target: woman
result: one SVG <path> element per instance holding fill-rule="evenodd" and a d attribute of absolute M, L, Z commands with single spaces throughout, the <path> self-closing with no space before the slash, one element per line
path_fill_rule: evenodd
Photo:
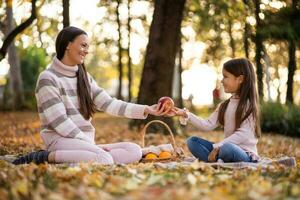
<path fill-rule="evenodd" d="M 56 56 L 49 68 L 43 71 L 38 78 L 36 89 L 36 96 L 40 120 L 41 120 L 41 136 L 47 148 L 46 152 L 45 150 L 34 152 L 17 159 L 12 163 L 17 164 L 33 162 L 38 164 L 43 162 L 56 163 L 69 163 L 94 161 L 102 164 L 125 163 L 131 163 L 140 160 L 142 155 L 141 149 L 137 144 L 125 142 L 110 144 L 96 145 L 94 141 L 95 129 L 91 123 L 91 119 L 93 115 L 97 110 L 106 112 L 113 115 L 137 119 L 145 119 L 149 114 L 158 116 L 164 114 L 156 105 L 151 106 L 134 104 L 115 99 L 109 96 L 106 91 L 99 87 L 93 79 L 86 71 L 84 64 L 84 59 L 88 53 L 89 44 L 87 34 L 81 29 L 74 27 L 65 27 L 58 35 L 56 41 Z"/>

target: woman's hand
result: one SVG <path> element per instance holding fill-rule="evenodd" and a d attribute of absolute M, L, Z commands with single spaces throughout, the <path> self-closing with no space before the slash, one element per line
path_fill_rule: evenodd
<path fill-rule="evenodd" d="M 144 113 L 144 115 L 146 115 L 150 114 L 156 116 L 161 116 L 165 114 L 166 114 L 163 109 L 163 106 L 159 111 L 159 105 L 161 104 L 155 104 L 151 106 L 146 106 Z"/>
<path fill-rule="evenodd" d="M 216 148 L 214 148 L 210 153 L 208 156 L 208 162 L 216 162 L 217 160 L 218 155 L 220 148 L 218 147 Z"/>
<path fill-rule="evenodd" d="M 168 117 L 181 116 L 185 118 L 189 117 L 188 116 L 187 111 L 188 113 L 188 110 L 184 108 L 185 109 L 181 109 L 179 108 L 175 107 L 170 110 L 171 111 L 163 112 L 159 115 L 161 116 Z"/>
<path fill-rule="evenodd" d="M 181 116 L 185 118 L 189 117 L 188 116 L 188 110 L 184 108 L 185 109 L 181 109 L 176 107 L 173 108 L 169 111 L 164 111 L 164 109 L 162 106 L 160 110 L 159 111 L 160 104 L 155 104 L 151 106 L 146 106 L 146 108 L 144 114 L 145 115 L 152 114 L 150 115 L 159 116 L 171 117 L 176 116 Z"/>

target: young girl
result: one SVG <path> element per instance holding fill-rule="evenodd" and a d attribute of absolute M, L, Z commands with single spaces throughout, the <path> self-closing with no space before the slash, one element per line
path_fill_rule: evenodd
<path fill-rule="evenodd" d="M 142 156 L 141 148 L 137 144 L 126 142 L 111 144 L 96 145 L 94 141 L 95 130 L 91 122 L 91 118 L 97 110 L 106 112 L 112 115 L 138 119 L 145 119 L 149 113 L 158 116 L 162 114 L 162 110 L 158 110 L 156 105 L 150 106 L 127 103 L 113 98 L 108 95 L 106 91 L 99 87 L 95 81 L 86 71 L 84 64 L 84 59 L 88 52 L 89 47 L 87 34 L 83 30 L 73 27 L 66 27 L 58 35 L 56 41 L 56 56 L 49 68 L 43 71 L 38 78 L 36 89 L 36 96 L 39 115 L 41 122 L 41 136 L 47 148 L 46 151 L 33 152 L 14 161 L 13 164 L 19 164 L 33 162 L 38 164 L 43 162 L 58 163 L 84 162 L 93 161 L 104 164 L 123 163 L 131 163 L 140 160 Z"/>
<path fill-rule="evenodd" d="M 219 105 L 212 115 L 207 119 L 201 119 L 184 109 L 175 108 L 176 115 L 180 116 L 181 123 L 186 124 L 187 120 L 195 126 L 204 131 L 209 131 L 214 129 L 219 125 L 224 127 L 225 138 L 222 142 L 214 143 L 195 136 L 189 137 L 186 144 L 193 155 L 200 160 L 207 162 L 214 162 L 220 159 L 224 162 L 256 162 L 259 158 L 256 145 L 261 134 L 260 127 L 258 97 L 256 89 L 256 78 L 253 67 L 249 60 L 243 58 L 228 60 L 223 66 L 223 78 L 222 83 L 226 93 L 232 93 L 231 97 Z"/>

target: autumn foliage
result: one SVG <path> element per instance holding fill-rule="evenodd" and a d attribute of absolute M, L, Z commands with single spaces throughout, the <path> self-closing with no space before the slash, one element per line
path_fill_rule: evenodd
<path fill-rule="evenodd" d="M 163 169 L 158 167 L 153 163 L 138 163 L 127 165 L 104 166 L 91 163 L 72 165 L 61 164 L 57 165 L 49 164 L 38 166 L 34 164 L 17 166 L 12 165 L 6 161 L 0 160 L 0 199 L 11 199 L 15 200 L 22 199 L 129 199 L 200 199 L 248 199 L 300 199 L 300 172 L 299 168 L 300 154 L 300 140 L 278 135 L 264 134 L 258 145 L 259 152 L 262 156 L 277 157 L 284 155 L 295 156 L 297 161 L 297 167 L 292 169 L 285 169 L 279 166 L 272 170 L 235 170 L 217 169 L 205 166 L 200 162 L 196 162 L 187 167 L 180 166 L 172 169 Z M 0 155 L 14 154 L 20 154 L 44 148 L 39 135 L 39 121 L 36 113 L 0 113 Z M 127 125 L 128 120 L 109 116 L 105 114 L 97 114 L 93 122 L 96 129 L 96 143 L 106 143 L 126 141 L 140 142 L 139 130 L 128 130 Z M 176 136 L 175 139 L 178 145 L 183 147 L 186 153 L 185 139 L 190 135 L 197 135 L 213 141 L 219 141 L 224 136 L 219 132 L 211 132 L 205 133 L 196 131 L 189 126 L 187 135 Z M 168 138 L 162 134 L 153 134 L 148 138 L 153 144 L 169 143 Z"/>

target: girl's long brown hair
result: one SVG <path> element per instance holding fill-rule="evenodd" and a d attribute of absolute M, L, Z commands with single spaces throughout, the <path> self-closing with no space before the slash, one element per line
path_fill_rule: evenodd
<path fill-rule="evenodd" d="M 256 88 L 256 78 L 253 67 L 250 61 L 244 58 L 239 58 L 237 59 L 232 59 L 223 64 L 223 69 L 232 74 L 236 77 L 243 75 L 244 79 L 241 85 L 237 94 L 240 98 L 235 114 L 235 130 L 237 130 L 241 125 L 243 121 L 247 119 L 251 114 L 255 123 L 255 135 L 258 139 L 261 135 L 260 120 L 259 111 L 259 107 L 258 96 Z M 224 115 L 230 100 L 230 98 L 220 104 L 218 116 L 218 122 L 224 127 Z"/>
<path fill-rule="evenodd" d="M 77 80 L 77 93 L 79 102 L 80 112 L 84 118 L 88 120 L 96 111 L 96 107 L 92 99 L 91 94 L 91 88 L 89 83 L 87 74 L 86 69 L 84 63 L 78 65 Z M 86 32 L 78 28 L 70 26 L 65 28 L 61 30 L 57 37 L 56 42 L 56 51 L 57 57 L 60 61 L 62 59 L 64 55 L 69 42 L 73 42 L 77 36 L 82 35 L 82 34 L 87 35 Z"/>

